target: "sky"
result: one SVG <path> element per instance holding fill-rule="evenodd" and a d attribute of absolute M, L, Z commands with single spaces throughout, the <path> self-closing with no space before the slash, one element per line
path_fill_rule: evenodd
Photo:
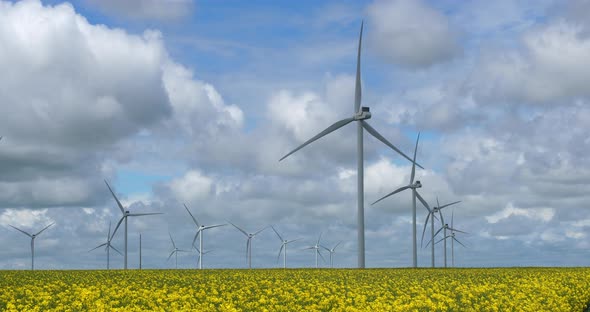
<path fill-rule="evenodd" d="M 454 1 L 400 0 L 275 2 L 271 1 L 134 0 L 0 1 L 0 195 L 0 269 L 27 269 L 30 265 L 30 239 L 8 225 L 34 233 L 55 222 L 35 240 L 36 269 L 105 269 L 106 251 L 90 249 L 106 241 L 110 221 L 114 226 L 122 216 L 104 182 L 108 181 L 125 207 L 133 213 L 159 212 L 163 215 L 129 218 L 129 268 L 139 267 L 139 235 L 142 235 L 143 268 L 173 268 L 171 235 L 179 248 L 190 249 L 196 229 L 183 204 L 205 225 L 231 222 L 252 233 L 272 224 L 285 239 L 302 239 L 288 246 L 289 267 L 312 267 L 315 263 L 314 252 L 303 249 L 314 244 L 321 232 L 321 244 L 330 248 L 340 242 L 334 257 L 334 267 L 356 267 L 356 134 L 353 126 L 344 127 L 279 162 L 281 157 L 337 120 L 353 115 L 356 50 L 361 22 L 365 21 L 362 51 L 362 104 L 371 108 L 371 125 L 407 155 L 412 153 L 417 135 L 421 133 L 416 160 L 426 169 L 415 171 L 423 186 L 419 192 L 431 206 L 462 201 L 443 210 L 447 222 L 452 215 L 458 238 L 466 247 L 454 244 L 456 267 L 553 266 L 590 266 L 590 139 L 588 132 L 590 121 L 590 71 L 590 1 Z M 371 206 L 374 201 L 409 182 L 411 164 L 365 132 L 365 210 L 367 267 L 409 267 L 412 263 L 411 193 L 403 192 Z M 205 231 L 205 268 L 246 268 L 246 237 L 229 225 Z M 268 227 L 253 239 L 252 263 L 255 268 L 280 267 L 277 257 L 281 242 Z M 180 268 L 196 268 L 197 257 L 194 253 L 178 254 Z M 430 266 L 430 248 L 418 248 L 418 267 Z M 418 240 L 428 211 L 418 204 Z M 113 237 L 113 245 L 123 252 L 123 228 Z M 123 257 L 111 252 L 111 267 L 123 268 Z M 442 244 L 436 244 L 436 266 L 443 265 Z"/>

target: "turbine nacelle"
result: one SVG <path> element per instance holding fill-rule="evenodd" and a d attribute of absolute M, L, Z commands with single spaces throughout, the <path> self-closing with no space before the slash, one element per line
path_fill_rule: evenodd
<path fill-rule="evenodd" d="M 410 188 L 416 189 L 417 188 L 421 188 L 422 186 L 421 182 L 418 179 L 416 182 L 410 185 Z"/>
<path fill-rule="evenodd" d="M 361 111 L 357 112 L 353 117 L 355 121 L 369 119 L 371 118 L 370 108 L 368 107 L 363 107 L 362 106 Z"/>

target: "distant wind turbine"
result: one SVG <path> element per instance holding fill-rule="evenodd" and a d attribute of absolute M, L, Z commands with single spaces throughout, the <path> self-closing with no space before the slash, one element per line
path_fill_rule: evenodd
<path fill-rule="evenodd" d="M 446 239 L 454 236 L 448 235 L 447 234 L 447 230 L 463 233 L 467 234 L 468 233 L 453 228 L 451 227 L 446 223 L 434 234 L 435 238 L 437 234 L 443 231 L 443 238 L 442 238 L 435 243 L 438 243 L 442 241 L 444 246 L 444 267 L 447 268 L 447 248 Z M 433 243 L 433 239 L 427 244 Z M 460 243 L 458 240 L 457 241 Z"/>
<path fill-rule="evenodd" d="M 330 268 L 333 268 L 333 256 L 335 252 L 335 250 L 342 242 L 343 241 L 339 241 L 334 247 L 330 249 L 326 247 L 322 246 L 322 248 L 323 248 L 329 252 L 330 258 Z"/>
<path fill-rule="evenodd" d="M 318 255 L 322 258 L 324 262 L 326 262 L 325 258 L 323 256 L 320 251 L 320 247 L 321 249 L 322 247 L 320 244 L 322 233 L 320 233 L 320 234 L 317 241 L 315 245 L 305 248 L 304 249 L 304 250 L 308 250 L 312 249 L 315 250 L 315 268 L 318 268 Z"/>
<path fill-rule="evenodd" d="M 456 239 L 455 235 L 455 231 L 451 229 L 451 245 L 452 263 L 452 267 L 455 267 L 454 262 L 454 243 L 455 241 L 464 247 L 467 248 L 466 246 L 457 239 Z M 452 211 L 451 224 L 451 228 L 453 228 L 453 219 L 454 211 Z"/>
<path fill-rule="evenodd" d="M 300 240 L 301 238 L 296 239 L 292 240 L 286 240 L 282 238 L 282 237 L 274 227 L 274 226 L 271 225 L 271 227 L 281 241 L 281 247 L 278 254 L 277 261 L 278 262 L 280 258 L 280 256 L 284 249 L 284 268 L 288 267 L 287 266 L 287 244 Z"/>
<path fill-rule="evenodd" d="M 192 244 L 194 246 L 197 237 L 200 237 L 199 242 L 199 248 L 197 249 L 200 253 L 203 249 L 203 241 L 204 231 L 209 229 L 224 226 L 228 224 L 220 224 L 207 226 L 200 224 L 190 211 L 186 205 L 185 203 L 184 206 L 187 211 L 191 217 L 193 221 L 197 227 L 197 231 L 194 237 Z M 202 259 L 203 254 L 199 254 L 199 259 L 198 263 L 199 269 L 202 269 Z"/>
<path fill-rule="evenodd" d="M 356 78 L 355 85 L 354 115 L 336 122 L 318 134 L 302 144 L 281 158 L 280 161 L 311 143 L 332 132 L 354 121 L 357 121 L 357 208 L 357 225 L 358 263 L 358 268 L 365 268 L 365 263 L 364 210 L 364 170 L 363 163 L 364 159 L 363 150 L 363 129 L 367 130 L 370 134 L 401 155 L 412 162 L 412 160 L 386 139 L 371 126 L 366 120 L 371 118 L 370 107 L 361 107 L 361 79 L 360 62 L 363 24 L 362 22 L 360 31 L 357 58 Z"/>
<path fill-rule="evenodd" d="M 175 256 L 175 266 L 177 270 L 178 268 L 178 264 L 177 260 L 178 252 L 189 252 L 188 250 L 184 250 L 177 248 L 173 239 L 169 231 L 169 235 L 172 245 L 173 245 L 173 249 L 169 256 L 167 260 L 171 260 L 170 259 L 174 254 Z"/>
<path fill-rule="evenodd" d="M 386 195 L 371 204 L 373 205 L 386 198 L 404 190 L 408 189 L 412 189 L 412 218 L 413 222 L 412 233 L 413 259 L 413 267 L 416 268 L 417 266 L 417 239 L 416 216 L 416 199 L 417 197 L 420 201 L 428 211 L 431 214 L 431 210 L 428 204 L 417 191 L 417 189 L 422 187 L 421 183 L 418 179 L 414 184 L 415 170 L 416 162 L 415 164 L 416 155 L 420 134 L 418 134 L 415 147 L 411 172 L 410 183 L 406 186 L 400 188 Z"/>
<path fill-rule="evenodd" d="M 437 206 L 432 208 L 432 209 L 428 214 L 424 223 L 424 225 L 421 242 L 421 247 L 423 242 L 425 231 L 430 217 L 433 216 L 430 220 L 431 226 L 431 239 L 434 240 L 434 219 L 436 218 L 436 214 L 438 213 L 441 221 L 441 225 L 444 225 L 444 220 L 443 216 L 441 212 L 442 209 L 447 207 L 462 202 L 460 201 L 456 201 L 442 206 L 441 207 L 437 196 Z M 431 265 L 434 269 L 435 265 L 435 255 L 434 257 L 435 252 L 434 243 L 431 246 Z"/>
<path fill-rule="evenodd" d="M 34 270 L 34 253 L 35 255 L 34 248 L 34 244 L 35 238 L 41 234 L 41 233 L 54 224 L 55 223 L 52 223 L 48 225 L 40 231 L 34 234 L 31 234 L 27 232 L 9 224 L 9 226 L 10 226 L 15 229 L 30 237 L 31 239 L 31 270 Z"/>
<path fill-rule="evenodd" d="M 125 221 L 125 233 L 124 238 L 125 242 L 124 247 L 125 245 L 124 252 L 124 269 L 127 269 L 127 255 L 128 245 L 127 241 L 128 237 L 128 230 L 127 221 L 128 217 L 139 216 L 158 215 L 163 213 L 130 213 L 130 211 L 125 209 L 114 193 L 107 181 L 105 179 L 105 184 L 106 184 L 110 192 L 114 198 L 123 215 L 117 224 L 113 233 L 111 237 L 111 241 L 114 236 L 122 222 Z"/>
<path fill-rule="evenodd" d="M 88 251 L 90 252 L 104 246 L 106 246 L 105 251 L 106 249 L 107 255 L 107 270 L 110 269 L 110 249 L 112 249 L 118 253 L 123 256 L 123 254 L 114 247 L 111 243 L 111 222 L 109 222 L 109 227 L 108 231 L 107 240 L 105 243 L 101 244 L 90 250 Z"/>
<path fill-rule="evenodd" d="M 248 267 L 251 268 L 251 259 L 252 251 L 251 253 L 252 243 L 252 239 L 258 234 L 267 228 L 268 226 L 261 229 L 256 232 L 252 233 L 247 233 L 247 232 L 236 225 L 228 221 L 228 222 L 241 232 L 247 237 L 246 254 L 248 263 Z"/>

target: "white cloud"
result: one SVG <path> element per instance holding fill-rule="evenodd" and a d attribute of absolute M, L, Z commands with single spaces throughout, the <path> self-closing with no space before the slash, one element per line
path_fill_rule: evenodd
<path fill-rule="evenodd" d="M 525 217 L 529 219 L 542 221 L 544 222 L 548 222 L 552 220 L 555 214 L 555 210 L 552 208 L 530 208 L 526 209 L 514 207 L 513 203 L 508 203 L 504 209 L 491 215 L 485 217 L 488 222 L 493 224 L 505 219 L 507 219 L 513 216 L 521 216 Z"/>
<path fill-rule="evenodd" d="M 456 56 L 460 51 L 460 47 L 457 43 L 457 35 L 450 25 L 447 17 L 421 1 L 409 0 L 377 0 L 367 8 L 371 27 L 369 35 L 379 54 L 388 61 L 410 67 L 427 67 L 437 63 L 446 61 Z"/>
<path fill-rule="evenodd" d="M 187 172 L 184 176 L 172 180 L 168 185 L 170 189 L 178 201 L 190 204 L 207 198 L 212 194 L 214 186 L 213 180 L 209 177 L 205 176 L 201 172 L 192 170 Z"/>
<path fill-rule="evenodd" d="M 39 231 L 44 227 L 55 221 L 47 216 L 48 209 L 35 210 L 25 209 L 5 209 L 0 216 L 0 223 L 6 226 L 10 224 L 21 229 L 29 232 L 30 233 L 35 233 Z"/>

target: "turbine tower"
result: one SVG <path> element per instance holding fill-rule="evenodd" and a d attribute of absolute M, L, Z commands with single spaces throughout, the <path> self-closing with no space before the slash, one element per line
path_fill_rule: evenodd
<path fill-rule="evenodd" d="M 90 252 L 104 246 L 106 246 L 105 251 L 106 249 L 107 255 L 107 270 L 111 269 L 110 268 L 110 249 L 112 249 L 118 253 L 123 256 L 123 254 L 114 247 L 111 243 L 111 222 L 109 222 L 109 227 L 107 236 L 107 240 L 105 243 L 101 244 L 90 250 L 88 251 Z"/>
<path fill-rule="evenodd" d="M 248 267 L 251 268 L 251 250 L 252 244 L 251 242 L 254 237 L 261 232 L 267 228 L 268 226 L 261 229 L 256 232 L 252 233 L 247 233 L 247 232 L 236 225 L 228 221 L 228 222 L 241 232 L 247 237 L 246 254 L 248 263 Z"/>
<path fill-rule="evenodd" d="M 197 227 L 197 231 L 194 237 L 192 244 L 194 246 L 197 237 L 200 237 L 199 242 L 199 247 L 197 250 L 199 253 L 199 259 L 198 263 L 199 269 L 202 269 L 202 256 L 205 255 L 200 253 L 203 249 L 203 237 L 204 233 L 203 232 L 208 229 L 219 227 L 227 225 L 228 224 L 220 224 L 208 226 L 203 225 L 199 224 L 197 220 L 192 214 L 186 205 L 185 203 L 184 206 L 187 211 L 191 217 L 193 221 Z"/>
<path fill-rule="evenodd" d="M 374 129 L 366 120 L 371 118 L 370 107 L 361 107 L 361 83 L 360 62 L 363 24 L 362 22 L 360 31 L 357 58 L 357 62 L 355 88 L 354 111 L 352 117 L 340 120 L 330 126 L 281 158 L 280 161 L 311 143 L 328 134 L 354 121 L 357 121 L 357 233 L 358 255 L 358 268 L 365 268 L 365 250 L 364 227 L 364 169 L 363 164 L 364 160 L 363 147 L 363 129 L 367 130 L 370 134 L 407 159 L 411 161 L 411 159 L 392 144 Z"/>
<path fill-rule="evenodd" d="M 333 268 L 333 256 L 335 252 L 335 249 L 340 245 L 342 241 L 339 241 L 334 247 L 330 249 L 326 247 L 322 246 L 321 247 L 328 251 L 330 255 L 330 268 Z"/>
<path fill-rule="evenodd" d="M 452 267 L 455 267 L 454 262 L 454 243 L 455 241 L 461 245 L 465 248 L 467 248 L 466 246 L 457 239 L 456 240 L 455 234 L 455 230 L 453 230 L 451 229 L 451 236 L 450 234 L 451 241 L 451 245 L 452 263 Z M 454 228 L 453 227 L 453 219 L 454 211 L 452 211 L 451 224 L 451 228 Z"/>
<path fill-rule="evenodd" d="M 271 225 L 271 227 L 276 234 L 280 240 L 282 244 L 278 254 L 277 261 L 277 263 L 280 259 L 280 256 L 284 248 L 284 268 L 288 267 L 287 266 L 287 244 L 300 240 L 301 238 L 296 239 L 292 240 L 286 240 L 282 238 L 282 237 L 274 227 L 274 226 Z"/>
<path fill-rule="evenodd" d="M 318 266 L 318 255 L 322 258 L 324 262 L 326 262 L 323 256 L 320 252 L 320 248 L 322 248 L 322 246 L 320 244 L 322 233 L 320 233 L 320 234 L 317 241 L 315 245 L 305 248 L 304 249 L 304 250 L 308 250 L 312 249 L 315 250 L 315 267 L 317 270 Z"/>
<path fill-rule="evenodd" d="M 444 221 L 443 216 L 441 212 L 442 209 L 447 207 L 462 202 L 460 201 L 453 202 L 442 206 L 441 207 L 437 196 L 437 206 L 432 208 L 428 214 L 424 223 L 424 225 L 421 242 L 422 247 L 425 232 L 429 219 L 432 215 L 432 219 L 430 219 L 431 227 L 431 239 L 434 239 L 434 218 L 436 218 L 436 214 L 438 213 L 441 221 L 441 225 L 444 225 Z M 435 254 L 434 243 L 431 247 L 431 265 L 433 269 L 435 266 Z"/>
<path fill-rule="evenodd" d="M 127 270 L 127 255 L 128 245 L 127 241 L 128 237 L 128 220 L 127 222 L 128 217 L 141 216 L 154 215 L 158 215 L 163 213 L 130 213 L 130 211 L 125 209 L 114 193 L 107 181 L 105 179 L 105 184 L 106 184 L 110 192 L 114 198 L 123 215 L 117 224 L 113 233 L 111 237 L 111 241 L 114 236 L 122 222 L 125 221 L 125 233 L 124 242 L 125 240 L 124 247 L 125 245 L 124 252 L 124 269 Z"/>
<path fill-rule="evenodd" d="M 41 234 L 41 233 L 54 224 L 55 223 L 51 223 L 40 231 L 34 234 L 31 234 L 27 232 L 9 224 L 9 226 L 10 226 L 15 229 L 30 237 L 31 239 L 31 270 L 34 270 L 34 244 L 35 238 Z"/>
<path fill-rule="evenodd" d="M 188 252 L 190 251 L 180 249 L 176 246 L 174 241 L 169 231 L 169 236 L 171 240 L 172 246 L 173 244 L 173 249 L 168 258 L 167 261 L 174 255 L 175 255 L 175 268 L 178 269 L 178 264 L 177 260 L 178 252 Z"/>
<path fill-rule="evenodd" d="M 412 230 L 413 262 L 413 267 L 416 268 L 417 266 L 417 239 L 416 216 L 416 199 L 417 197 L 420 201 L 428 211 L 430 214 L 431 210 L 427 203 L 417 191 L 417 189 L 422 187 L 421 183 L 418 179 L 414 184 L 415 170 L 415 164 L 416 155 L 420 134 L 418 134 L 417 138 L 414 152 L 411 172 L 410 183 L 406 186 L 400 188 L 384 196 L 371 204 L 373 205 L 382 200 L 397 193 L 407 189 L 412 189 L 412 217 L 413 225 Z"/>

